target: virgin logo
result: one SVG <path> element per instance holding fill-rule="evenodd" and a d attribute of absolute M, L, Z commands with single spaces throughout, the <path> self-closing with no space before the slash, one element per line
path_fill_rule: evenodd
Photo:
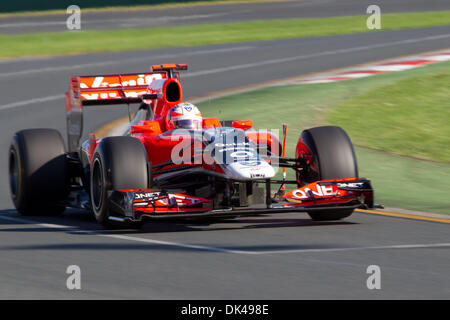
<path fill-rule="evenodd" d="M 298 189 L 292 192 L 292 194 L 293 198 L 300 199 L 306 199 L 310 198 L 308 194 L 312 191 L 312 194 L 318 197 L 331 196 L 336 195 L 338 191 L 334 190 L 333 186 L 326 186 L 316 185 L 316 190 L 310 189 L 311 188 L 306 188 Z"/>
<path fill-rule="evenodd" d="M 94 88 L 105 88 L 128 87 L 149 85 L 155 80 L 163 79 L 161 74 L 137 74 L 135 75 L 113 76 L 105 77 L 101 76 L 95 77 L 86 77 L 81 79 L 80 87 L 81 89 Z"/>

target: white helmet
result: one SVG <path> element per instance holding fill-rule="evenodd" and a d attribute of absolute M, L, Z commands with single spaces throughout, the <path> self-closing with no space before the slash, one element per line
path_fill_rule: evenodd
<path fill-rule="evenodd" d="M 198 108 L 194 105 L 190 103 L 180 103 L 169 110 L 166 119 L 166 126 L 167 130 L 178 129 L 202 129 L 202 115 Z"/>

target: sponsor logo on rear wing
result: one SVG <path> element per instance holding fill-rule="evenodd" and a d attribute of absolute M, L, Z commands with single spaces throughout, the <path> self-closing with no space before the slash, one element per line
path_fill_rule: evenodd
<path fill-rule="evenodd" d="M 156 72 L 154 73 L 114 75 L 82 76 L 75 76 L 71 77 L 69 90 L 66 95 L 67 131 L 69 147 L 69 152 L 75 152 L 78 148 L 83 128 L 83 120 L 82 107 L 89 105 L 122 104 L 137 103 L 142 101 L 142 96 L 149 93 L 148 89 L 150 84 L 156 81 L 167 78 L 167 74 Z"/>
<path fill-rule="evenodd" d="M 146 73 L 144 74 L 132 74 L 120 75 L 98 76 L 89 76 L 71 77 L 73 78 L 78 78 L 79 88 L 70 88 L 78 92 L 73 94 L 79 96 L 82 105 L 118 104 L 125 103 L 137 103 L 141 101 L 141 96 L 147 93 L 149 85 L 156 80 L 160 80 L 168 77 L 165 73 Z"/>
<path fill-rule="evenodd" d="M 71 108 L 80 105 L 120 104 L 125 103 L 138 103 L 142 101 L 143 95 L 147 95 L 151 93 L 149 90 L 150 85 L 156 81 L 171 78 L 179 79 L 179 74 L 175 71 L 187 70 L 187 64 L 164 64 L 160 65 L 152 65 L 150 73 L 128 74 L 107 75 L 85 76 L 79 76 L 71 77 L 71 83 L 69 95 L 71 99 L 67 103 L 68 113 Z M 156 98 L 147 96 L 145 99 L 149 99 Z M 79 100 L 75 102 L 74 98 Z"/>

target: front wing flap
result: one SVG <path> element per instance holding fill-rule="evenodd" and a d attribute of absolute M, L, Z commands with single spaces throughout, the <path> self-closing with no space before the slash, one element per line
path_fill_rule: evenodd
<path fill-rule="evenodd" d="M 283 196 L 287 201 L 291 203 L 290 206 L 302 206 L 324 204 L 336 204 L 345 203 L 351 200 L 356 200 L 368 207 L 373 207 L 373 189 L 370 181 L 366 179 L 350 178 L 346 179 L 334 179 L 318 181 L 309 184 L 289 192 Z"/>
<path fill-rule="evenodd" d="M 178 193 L 169 193 L 159 189 L 125 189 L 111 192 L 108 204 L 118 217 L 134 220 L 139 220 L 143 217 L 153 219 L 188 218 L 214 216 L 236 216 L 267 213 L 298 212 L 307 212 L 342 209 L 352 209 L 373 207 L 373 190 L 369 180 L 363 179 L 336 179 L 315 182 L 289 192 L 284 195 L 285 200 L 263 206 L 249 207 L 233 207 L 221 209 L 213 209 L 209 206 L 203 206 L 211 200 Z"/>

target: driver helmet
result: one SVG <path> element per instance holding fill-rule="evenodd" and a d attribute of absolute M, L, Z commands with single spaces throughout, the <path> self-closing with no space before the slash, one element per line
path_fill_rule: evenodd
<path fill-rule="evenodd" d="M 194 105 L 186 102 L 187 103 L 181 103 L 177 105 L 170 109 L 167 115 L 166 120 L 166 124 L 167 130 L 178 129 L 192 129 L 196 130 L 202 128 L 202 115 L 198 108 Z"/>

